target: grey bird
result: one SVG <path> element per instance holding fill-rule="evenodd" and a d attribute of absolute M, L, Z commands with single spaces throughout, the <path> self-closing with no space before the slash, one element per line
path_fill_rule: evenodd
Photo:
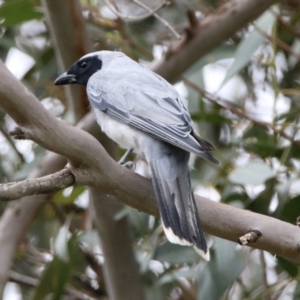
<path fill-rule="evenodd" d="M 192 245 L 203 258 L 209 261 L 209 253 L 192 191 L 188 166 L 190 151 L 218 165 L 218 160 L 209 153 L 214 150 L 212 145 L 200 137 L 193 126 L 190 115 L 175 88 L 164 79 L 150 70 L 140 65 L 121 52 L 99 51 L 84 56 L 75 63 L 70 70 L 58 77 L 54 85 L 79 84 L 86 86 L 88 98 L 103 132 L 123 148 L 128 150 L 132 149 L 137 155 L 148 163 L 165 233 L 170 242 L 185 245 Z"/>

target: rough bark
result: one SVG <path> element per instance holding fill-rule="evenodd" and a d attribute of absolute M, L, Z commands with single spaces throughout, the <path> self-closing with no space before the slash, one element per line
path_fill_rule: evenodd
<path fill-rule="evenodd" d="M 6 78 L 5 82 L 0 80 L 0 106 L 15 120 L 17 124 L 21 125 L 26 136 L 48 149 L 54 151 L 67 157 L 71 163 L 71 169 L 78 184 L 82 184 L 99 189 L 102 193 L 114 196 L 124 203 L 150 214 L 157 214 L 157 207 L 150 181 L 118 165 L 107 153 L 97 140 L 85 132 L 56 119 L 50 115 L 31 93 L 26 90 L 11 74 L 4 65 L 0 63 L 0 78 Z M 252 230 L 258 230 L 262 235 L 257 242 L 249 245 L 257 248 L 269 251 L 295 262 L 300 263 L 300 254 L 298 245 L 300 237 L 300 233 L 296 226 L 269 217 L 235 208 L 222 204 L 213 202 L 201 197 L 195 197 L 204 228 L 208 233 L 237 242 L 239 237 Z M 46 120 L 48 126 L 44 126 Z M 49 127 L 56 130 L 48 130 Z"/>
<path fill-rule="evenodd" d="M 83 134 L 76 135 L 81 131 L 69 128 L 64 122 L 59 122 L 47 114 L 26 88 L 19 84 L 7 71 L 2 64 L 0 70 L 0 93 L 1 105 L 17 122 L 19 126 L 23 126 L 29 137 L 46 148 L 64 155 L 72 162 L 74 174 L 78 176 L 76 181 L 108 191 L 113 190 L 115 195 L 125 203 L 145 212 L 157 215 L 158 212 L 150 182 L 122 168 L 113 162 L 96 140 Z M 196 61 L 238 30 L 257 17 L 266 9 L 276 1 L 267 0 L 235 1 L 231 6 L 225 6 L 216 13 L 209 16 L 193 29 L 189 39 L 176 44 L 163 59 L 152 64 L 151 68 L 171 82 L 175 81 L 182 72 L 186 70 Z M 266 250 L 300 264 L 298 246 L 299 234 L 296 227 L 278 220 L 219 204 L 200 197 L 196 198 L 204 228 L 207 232 L 234 242 L 250 230 L 259 230 L 263 236 L 255 243 L 249 245 L 257 248 Z M 20 240 L 37 213 L 46 201 L 47 197 L 39 195 L 27 197 L 21 201 L 13 204 L 6 210 L 0 221 L 0 266 L 0 294 L 4 287 L 15 249 Z M 44 161 L 42 167 L 48 172 L 38 169 L 33 172 L 30 177 L 37 177 L 56 172 L 65 165 L 65 160 L 61 155 L 51 154 L 51 158 Z M 52 145 L 46 142 L 41 135 L 47 136 L 50 132 Z M 69 145 L 75 141 L 75 150 L 68 153 Z M 97 167 L 92 167 L 90 174 L 87 167 L 96 162 Z M 59 134 L 53 135 L 57 129 Z M 46 115 L 46 121 L 42 118 Z M 76 143 L 82 138 L 82 142 Z M 38 121 L 43 120 L 43 124 Z M 62 48 L 70 47 L 67 45 Z"/>

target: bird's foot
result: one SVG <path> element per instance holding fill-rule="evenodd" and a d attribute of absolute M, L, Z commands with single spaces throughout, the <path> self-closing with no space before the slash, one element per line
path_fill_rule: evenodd
<path fill-rule="evenodd" d="M 128 161 L 128 162 L 121 164 L 123 166 L 130 170 L 135 171 L 136 167 L 136 163 L 132 161 Z"/>

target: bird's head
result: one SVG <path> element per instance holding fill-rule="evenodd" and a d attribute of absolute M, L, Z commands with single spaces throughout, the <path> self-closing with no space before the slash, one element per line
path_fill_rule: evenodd
<path fill-rule="evenodd" d="M 84 56 L 74 63 L 70 70 L 64 73 L 57 78 L 54 83 L 55 85 L 80 84 L 86 86 L 90 77 L 95 73 L 102 69 L 108 68 L 113 61 L 119 64 L 123 61 L 129 59 L 123 53 L 115 51 L 99 51 L 88 54 Z"/>
<path fill-rule="evenodd" d="M 101 57 L 98 53 L 100 52 L 95 52 L 84 56 L 76 62 L 73 65 L 70 69 L 70 70 L 64 73 L 57 78 L 54 83 L 56 85 L 79 84 L 86 86 L 89 79 L 95 72 L 99 71 L 102 67 L 102 62 Z"/>

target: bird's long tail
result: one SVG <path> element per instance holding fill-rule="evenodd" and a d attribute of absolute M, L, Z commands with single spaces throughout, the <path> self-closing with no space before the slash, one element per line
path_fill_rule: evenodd
<path fill-rule="evenodd" d="M 159 206 L 160 213 L 162 218 L 165 234 L 170 242 L 183 245 L 192 245 L 199 254 L 208 261 L 209 259 L 209 253 L 199 217 L 191 187 L 190 177 L 188 169 L 189 152 L 160 141 L 152 140 L 152 142 L 145 150 L 145 154 L 151 170 L 152 176 L 152 180 Z"/>

